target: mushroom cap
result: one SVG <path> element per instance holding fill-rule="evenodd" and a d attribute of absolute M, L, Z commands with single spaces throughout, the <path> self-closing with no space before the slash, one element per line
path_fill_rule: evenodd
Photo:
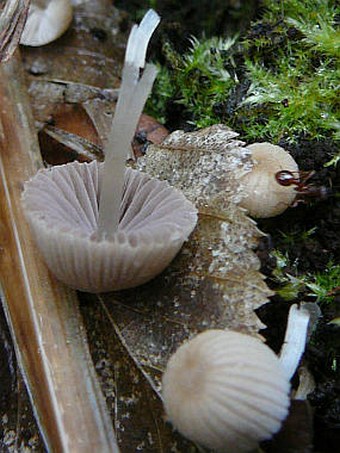
<path fill-rule="evenodd" d="M 33 46 L 40 46 L 45 45 L 59 38 L 69 27 L 72 21 L 73 13 L 73 8 L 70 0 L 33 0 L 30 6 L 27 19 L 21 38 L 20 42 L 22 45 Z"/>
<path fill-rule="evenodd" d="M 120 221 L 117 233 L 109 240 L 96 240 L 96 234 L 98 223 L 98 209 L 103 165 L 94 161 L 89 164 L 76 162 L 41 170 L 26 184 L 23 196 L 23 206 L 38 246 L 50 269 L 61 281 L 76 289 L 91 292 L 100 292 L 130 288 L 145 283 L 164 270 L 177 253 L 197 223 L 197 210 L 184 196 L 181 192 L 173 188 L 166 183 L 132 169 L 126 168 Z"/>
<path fill-rule="evenodd" d="M 283 370 L 276 355 L 258 339 L 247 335 L 231 331 L 217 330 L 207 330 L 181 346 L 170 359 L 163 377 L 163 394 L 165 407 L 168 418 L 181 433 L 191 440 L 214 450 L 231 453 L 249 451 L 256 447 L 258 442 L 269 438 L 278 431 L 288 412 L 290 383 Z"/>
<path fill-rule="evenodd" d="M 248 195 L 241 201 L 240 206 L 246 209 L 250 215 L 256 218 L 266 218 L 275 216 L 280 214 L 288 208 L 292 203 L 296 196 L 295 186 L 282 186 L 277 182 L 275 177 L 276 173 L 282 170 L 287 170 L 291 172 L 298 172 L 298 166 L 292 156 L 281 147 L 268 143 L 255 143 L 246 147 L 252 152 L 252 159 L 254 164 L 253 169 L 242 177 L 241 182 L 244 189 L 244 193 Z"/>

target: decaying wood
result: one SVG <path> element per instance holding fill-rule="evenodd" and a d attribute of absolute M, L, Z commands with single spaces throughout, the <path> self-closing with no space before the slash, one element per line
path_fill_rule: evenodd
<path fill-rule="evenodd" d="M 1 201 L 0 228 L 0 253 L 1 283 L 5 301 L 5 310 L 14 341 L 18 358 L 47 448 L 55 452 L 107 452 L 118 451 L 112 427 L 91 361 L 79 312 L 76 294 L 55 281 L 41 260 L 31 239 L 31 235 L 23 215 L 20 199 L 23 182 L 31 177 L 42 164 L 24 86 L 20 62 L 17 56 L 8 62 L 0 64 L 0 197 Z"/>
<path fill-rule="evenodd" d="M 6 0 L 3 9 L 0 7 L 0 62 L 8 60 L 11 57 L 19 43 L 20 38 L 24 27 L 28 10 L 30 4 L 30 0 Z"/>

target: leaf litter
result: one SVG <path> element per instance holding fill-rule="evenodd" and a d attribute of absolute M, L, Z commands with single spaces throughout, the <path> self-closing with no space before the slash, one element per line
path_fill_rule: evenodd
<path fill-rule="evenodd" d="M 250 154 L 234 132 L 223 126 L 213 126 L 207 129 L 192 133 L 174 132 L 162 144 L 149 147 L 146 155 L 137 162 L 138 167 L 182 190 L 199 208 L 199 221 L 196 229 L 168 269 L 151 282 L 138 288 L 99 296 L 80 294 L 81 309 L 93 358 L 116 429 L 117 437 L 122 451 L 197 451 L 195 447 L 173 431 L 163 418 L 160 389 L 160 380 L 168 358 L 183 341 L 208 328 L 229 328 L 254 335 L 264 326 L 253 311 L 266 302 L 271 294 L 259 270 L 260 264 L 253 250 L 262 234 L 254 223 L 237 204 L 243 196 L 239 178 L 251 169 Z M 24 49 L 24 57 L 35 118 L 39 128 L 49 122 L 57 105 L 74 104 L 82 106 L 92 118 L 94 109 L 100 117 L 94 124 L 102 143 L 108 130 L 106 126 L 114 108 L 123 52 L 123 37 L 118 32 L 117 18 L 114 14 L 115 26 L 107 20 L 103 24 L 102 16 L 86 15 L 86 10 L 76 12 L 75 26 L 79 36 L 72 28 L 62 39 L 45 49 Z M 109 36 L 108 42 L 98 44 L 90 35 L 99 24 Z M 64 141 L 75 141 L 71 134 L 63 137 Z M 116 45 L 112 46 L 112 34 L 116 37 Z M 49 133 L 62 134 L 50 127 Z"/>
<path fill-rule="evenodd" d="M 229 328 L 256 336 L 263 326 L 253 310 L 266 303 L 272 293 L 267 287 L 259 270 L 259 261 L 253 251 L 261 234 L 255 224 L 236 203 L 242 196 L 242 187 L 239 182 L 239 176 L 251 169 L 249 153 L 235 133 L 223 126 L 214 126 L 205 130 L 193 133 L 174 132 L 162 144 L 150 147 L 145 157 L 138 161 L 137 166 L 153 175 L 167 180 L 173 185 L 183 190 L 186 196 L 196 203 L 199 208 L 199 223 L 180 253 L 166 270 L 152 281 L 135 289 L 99 295 L 81 295 L 82 311 L 88 331 L 97 340 L 100 336 L 114 364 L 128 361 L 131 386 L 134 376 L 140 376 L 149 392 L 137 390 L 128 394 L 130 398 L 148 402 L 157 395 L 161 404 L 161 377 L 170 356 L 183 341 L 209 328 Z M 126 429 L 128 421 L 122 421 L 118 411 L 119 423 L 117 427 L 118 439 L 131 448 L 131 439 L 120 431 L 122 426 Z M 143 432 L 139 428 L 133 435 L 144 441 Z M 162 408 L 158 406 L 153 408 L 158 421 Z M 117 343 L 121 349 L 119 355 L 112 354 L 111 347 L 117 348 Z M 162 430 L 167 428 L 163 421 L 159 421 Z M 144 424 L 148 416 L 144 412 L 142 419 Z M 90 336 L 90 346 L 94 346 Z M 124 389 L 128 385 L 124 380 Z"/>

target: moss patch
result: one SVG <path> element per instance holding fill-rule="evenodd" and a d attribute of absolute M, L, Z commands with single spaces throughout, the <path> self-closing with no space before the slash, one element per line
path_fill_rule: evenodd
<path fill-rule="evenodd" d="M 336 27 L 336 21 L 340 11 L 335 1 L 311 0 L 304 2 L 289 0 L 283 2 L 264 0 L 260 17 L 245 34 L 228 38 L 191 39 L 187 51 L 182 54 L 176 53 L 167 41 L 163 46 L 163 65 L 151 100 L 148 106 L 149 112 L 169 124 L 180 125 L 186 123 L 188 128 L 201 127 L 221 121 L 241 133 L 242 137 L 248 140 L 263 140 L 295 142 L 302 136 L 311 139 L 339 138 L 340 129 L 339 112 L 339 82 L 340 78 L 339 61 L 340 32 Z"/>

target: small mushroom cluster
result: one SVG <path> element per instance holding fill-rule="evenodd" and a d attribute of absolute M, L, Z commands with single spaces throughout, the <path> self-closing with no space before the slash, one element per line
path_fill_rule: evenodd
<path fill-rule="evenodd" d="M 74 163 L 42 170 L 26 184 L 23 196 L 23 205 L 39 248 L 49 267 L 61 281 L 77 289 L 94 292 L 117 290 L 136 286 L 146 282 L 158 274 L 170 263 L 194 228 L 197 220 L 197 209 L 182 194 L 167 183 L 125 167 L 126 158 L 139 117 L 156 76 L 156 69 L 151 65 L 145 65 L 145 55 L 150 38 L 159 22 L 159 16 L 150 9 L 139 26 L 133 26 L 127 46 L 120 94 L 106 147 L 104 164 L 93 162 L 89 164 Z M 208 330 L 181 346 L 170 359 L 163 377 L 163 395 L 165 408 L 168 418 L 181 433 L 193 441 L 217 451 L 233 453 L 251 451 L 261 441 L 269 438 L 278 431 L 287 415 L 289 406 L 290 379 L 302 352 L 305 340 L 299 343 L 297 359 L 285 359 L 289 355 L 285 349 L 280 360 L 261 340 L 240 333 L 224 330 Z M 290 155 L 277 146 L 264 143 L 247 146 L 252 153 L 253 169 L 242 176 L 241 182 L 247 195 L 240 204 L 254 217 L 271 217 L 284 211 L 294 200 L 296 193 L 293 187 L 279 184 L 275 177 L 279 171 L 298 172 L 298 167 Z M 28 37 L 37 26 L 28 24 L 21 42 L 28 43 Z M 37 41 L 30 41 L 30 45 L 41 45 L 41 32 Z M 308 323 L 303 319 L 304 330 Z M 52 10 L 48 7 L 49 18 Z"/>
<path fill-rule="evenodd" d="M 38 246 L 52 272 L 62 281 L 72 287 L 84 291 L 99 292 L 129 288 L 144 283 L 163 271 L 177 253 L 196 225 L 197 219 L 197 210 L 182 194 L 167 183 L 150 177 L 140 172 L 126 168 L 125 163 L 143 106 L 151 90 L 157 72 L 155 67 L 149 64 L 144 67 L 147 45 L 161 18 L 151 9 L 139 25 L 132 28 L 127 46 L 121 87 L 110 134 L 107 141 L 104 165 L 95 161 L 90 164 L 76 162 L 39 171 L 25 186 L 23 197 L 23 205 Z M 144 68 L 141 76 L 140 68 Z"/>

